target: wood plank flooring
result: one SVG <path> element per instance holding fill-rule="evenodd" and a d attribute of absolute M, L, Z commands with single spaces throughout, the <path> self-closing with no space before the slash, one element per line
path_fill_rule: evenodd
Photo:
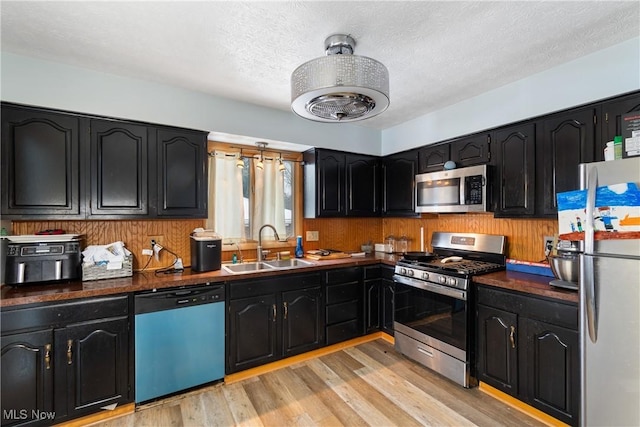
<path fill-rule="evenodd" d="M 148 404 L 138 408 L 136 412 L 116 419 L 95 424 L 100 427 L 189 426 L 445 426 L 542 426 L 543 424 L 487 395 L 477 388 L 465 389 L 398 354 L 388 342 L 379 339 L 231 384 L 219 384 L 181 395 L 159 403 Z"/>

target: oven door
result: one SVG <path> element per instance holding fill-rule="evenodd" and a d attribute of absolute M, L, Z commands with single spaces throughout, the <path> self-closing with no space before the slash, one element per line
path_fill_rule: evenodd
<path fill-rule="evenodd" d="M 396 330 L 463 361 L 467 359 L 467 347 L 470 322 L 470 309 L 467 298 L 467 291 L 457 289 L 400 275 L 394 275 L 395 288 L 394 303 L 394 323 Z"/>

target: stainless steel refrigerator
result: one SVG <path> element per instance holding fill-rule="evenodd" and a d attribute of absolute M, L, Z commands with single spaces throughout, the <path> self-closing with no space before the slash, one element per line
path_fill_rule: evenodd
<path fill-rule="evenodd" d="M 580 424 L 584 426 L 640 426 L 640 239 L 616 239 L 616 232 L 604 227 L 606 223 L 599 219 L 593 219 L 599 208 L 595 207 L 596 187 L 632 182 L 640 184 L 640 157 L 621 160 L 583 164 L 579 168 L 581 189 L 587 189 L 587 202 L 584 246 L 581 257 L 580 292 L 581 410 Z M 594 227 L 606 234 L 607 240 L 594 239 Z"/>

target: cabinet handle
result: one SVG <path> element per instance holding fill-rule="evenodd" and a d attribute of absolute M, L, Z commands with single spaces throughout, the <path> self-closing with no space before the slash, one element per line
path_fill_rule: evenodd
<path fill-rule="evenodd" d="M 67 343 L 67 361 L 68 365 L 71 365 L 72 363 L 72 355 L 73 357 L 72 348 L 73 341 L 68 339 Z"/>
<path fill-rule="evenodd" d="M 510 336 L 509 336 L 511 344 L 511 346 L 514 350 L 516 348 L 515 341 L 515 326 L 511 325 L 513 326 L 510 326 Z"/>
<path fill-rule="evenodd" d="M 276 320 L 277 315 L 277 311 L 276 304 L 273 304 L 272 306 L 273 322 L 277 321 Z"/>
<path fill-rule="evenodd" d="M 288 303 L 286 302 L 284 302 L 284 320 L 287 320 L 288 314 Z"/>
<path fill-rule="evenodd" d="M 45 365 L 47 370 L 50 370 L 51 366 L 51 344 L 46 344 L 45 347 Z"/>

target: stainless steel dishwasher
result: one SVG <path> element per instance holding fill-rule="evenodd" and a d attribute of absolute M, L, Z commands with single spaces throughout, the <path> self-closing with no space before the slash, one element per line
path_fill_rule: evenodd
<path fill-rule="evenodd" d="M 225 300 L 224 285 L 207 284 L 167 290 L 146 292 L 135 295 L 135 403 L 143 402 L 224 378 L 225 336 Z"/>

